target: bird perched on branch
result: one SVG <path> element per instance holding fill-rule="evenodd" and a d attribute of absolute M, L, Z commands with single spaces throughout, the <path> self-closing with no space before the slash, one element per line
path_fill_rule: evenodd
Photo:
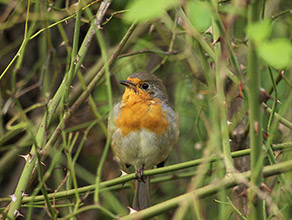
<path fill-rule="evenodd" d="M 163 166 L 172 149 L 178 138 L 179 132 L 179 122 L 177 113 L 173 109 L 168 99 L 165 87 L 162 81 L 153 74 L 142 72 L 138 72 L 131 75 L 125 80 L 119 82 L 126 87 L 121 101 L 114 107 L 113 114 L 113 122 L 112 149 L 119 162 L 127 166 L 132 165 L 135 167 L 137 180 L 135 187 L 135 194 L 133 204 L 133 208 L 136 210 L 144 209 L 150 206 L 150 192 L 149 194 L 150 182 L 149 177 L 143 177 L 143 170 L 152 168 L 157 165 L 158 167 Z"/>

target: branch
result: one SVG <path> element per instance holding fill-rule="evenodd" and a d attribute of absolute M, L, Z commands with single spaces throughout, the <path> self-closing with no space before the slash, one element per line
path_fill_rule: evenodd
<path fill-rule="evenodd" d="M 201 199 L 214 194 L 222 190 L 222 188 L 230 188 L 235 186 L 240 183 L 240 179 L 246 178 L 247 179 L 251 177 L 251 171 L 246 172 L 232 175 L 224 177 L 223 179 L 212 184 L 208 185 L 174 198 L 158 204 L 151 207 L 135 213 L 120 218 L 121 220 L 134 219 L 144 219 L 153 217 L 158 215 L 162 213 L 175 208 L 180 204 L 185 202 L 192 201 L 194 197 Z M 267 177 L 275 175 L 286 172 L 292 171 L 292 160 L 290 160 L 285 162 L 279 163 L 275 165 L 268 166 L 263 169 L 263 177 Z"/>

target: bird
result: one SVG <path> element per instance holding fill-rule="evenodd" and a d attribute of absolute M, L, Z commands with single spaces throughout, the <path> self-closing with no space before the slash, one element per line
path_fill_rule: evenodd
<path fill-rule="evenodd" d="M 124 167 L 134 166 L 136 179 L 135 188 L 135 193 L 133 201 L 133 209 L 140 210 L 150 207 L 150 177 L 143 177 L 143 171 L 147 169 L 151 169 L 155 167 L 162 167 L 167 159 L 178 139 L 179 133 L 179 116 L 174 110 L 168 98 L 167 92 L 162 80 L 153 74 L 145 72 L 137 72 L 132 74 L 125 80 L 120 80 L 120 84 L 126 87 L 122 97 L 121 101 L 116 104 L 113 109 L 113 120 L 112 127 L 111 147 L 116 159 Z"/>

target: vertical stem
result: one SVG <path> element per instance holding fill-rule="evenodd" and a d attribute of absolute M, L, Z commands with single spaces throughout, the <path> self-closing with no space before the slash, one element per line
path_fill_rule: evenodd
<path fill-rule="evenodd" d="M 271 67 L 268 67 L 269 73 L 274 90 L 274 94 L 273 99 L 274 97 L 272 108 L 272 110 L 268 121 L 267 128 L 268 137 L 265 144 L 265 148 L 267 153 L 267 156 L 270 162 L 270 164 L 275 164 L 277 163 L 276 158 L 273 152 L 272 148 L 272 144 L 273 132 L 271 132 L 272 122 L 273 122 L 276 111 L 277 102 L 278 98 L 278 91 L 273 75 Z M 280 173 L 277 177 L 284 190 L 283 191 L 286 199 L 287 198 L 291 204 L 292 201 L 292 198 L 291 191 L 290 187 L 285 188 L 286 184 L 286 180 L 284 174 Z"/>
<path fill-rule="evenodd" d="M 36 148 L 40 148 L 43 144 L 45 140 L 45 134 L 48 123 L 49 124 L 52 117 L 58 105 L 64 90 L 64 86 L 60 86 L 59 90 L 56 93 L 50 103 L 47 111 L 44 115 L 35 137 L 35 143 L 32 147 L 30 153 L 28 154 L 29 158 L 27 160 L 17 185 L 14 195 L 16 199 L 15 201 L 11 202 L 11 204 L 8 213 L 8 218 L 10 219 L 14 219 L 17 217 L 13 214 L 18 212 L 17 211 L 21 203 L 23 195 L 21 194 L 25 193 L 26 187 L 31 176 L 34 166 L 35 168 L 36 156 Z"/>
<path fill-rule="evenodd" d="M 113 109 L 112 96 L 111 84 L 110 79 L 109 64 L 106 52 L 106 45 L 101 33 L 100 32 L 97 28 L 98 27 L 94 26 L 95 28 L 97 38 L 100 46 L 105 69 L 105 74 L 107 86 L 107 90 L 108 102 L 110 120 L 109 123 L 109 131 L 111 131 L 110 127 L 112 126 L 112 113 Z M 105 147 L 103 152 L 97 169 L 96 186 L 97 186 L 94 195 L 94 201 L 97 205 L 99 201 L 99 186 L 101 178 L 102 173 L 102 169 L 108 152 L 110 144 L 110 136 L 112 135 L 107 135 L 107 139 Z"/>
<path fill-rule="evenodd" d="M 213 40 L 216 41 L 219 39 L 221 40 L 216 43 L 215 52 L 215 87 L 217 95 L 216 96 L 216 107 L 218 119 L 219 129 L 218 131 L 221 138 L 221 143 L 222 147 L 225 170 L 226 172 L 222 171 L 222 175 L 229 175 L 233 171 L 233 167 L 232 162 L 229 132 L 227 121 L 227 115 L 226 100 L 224 90 L 224 81 L 226 78 L 226 62 L 227 58 L 226 53 L 226 47 L 227 37 L 226 30 L 222 29 L 223 25 L 220 26 L 220 21 L 218 16 L 214 16 L 212 23 L 213 35 Z M 219 206 L 219 219 L 226 219 L 227 208 L 223 206 Z M 222 201 L 226 201 L 226 191 L 223 187 L 222 190 L 218 194 L 219 199 Z M 217 15 L 218 11 L 218 6 L 217 1 L 212 1 L 214 12 Z"/>
<path fill-rule="evenodd" d="M 219 117 L 218 120 L 220 127 L 220 132 L 222 147 L 224 158 L 224 162 L 226 170 L 226 174 L 232 172 L 233 168 L 232 162 L 230 142 L 229 132 L 227 120 L 226 100 L 224 90 L 224 81 L 227 75 L 226 64 L 227 57 L 226 56 L 226 48 L 222 48 L 226 45 L 227 37 L 224 29 L 220 32 L 217 24 L 221 22 L 214 20 L 212 25 L 213 29 L 213 37 L 215 41 L 220 37 L 221 41 L 216 43 L 215 54 L 215 65 L 216 77 L 215 81 L 216 81 L 217 104 Z M 213 0 L 213 7 L 217 10 L 217 2 Z"/>
<path fill-rule="evenodd" d="M 259 59 L 257 55 L 255 43 L 253 39 L 249 38 L 248 47 L 248 64 L 249 88 L 249 92 L 248 96 L 249 104 L 250 134 L 250 143 L 251 153 L 250 157 L 251 161 L 251 182 L 253 186 L 260 188 L 262 180 L 263 155 L 262 148 L 262 110 L 260 102 L 260 82 L 259 63 Z M 249 197 L 249 202 L 250 214 L 249 219 L 263 219 L 263 210 L 262 208 L 263 202 L 260 197 L 257 196 L 253 187 L 251 187 Z M 248 12 L 248 22 L 250 26 L 253 23 L 258 21 L 260 16 L 260 1 L 255 0 L 251 0 L 249 5 Z"/>
<path fill-rule="evenodd" d="M 69 105 L 69 97 L 71 85 L 73 78 L 76 66 L 76 65 L 78 62 L 78 53 L 77 55 L 78 49 L 78 45 L 80 29 L 81 17 L 82 10 L 81 9 L 81 3 L 82 2 L 78 1 L 78 9 L 76 15 L 76 19 L 74 33 L 73 44 L 71 57 L 71 61 L 69 70 L 66 75 L 66 84 L 64 98 L 64 104 L 67 109 L 68 109 Z"/>

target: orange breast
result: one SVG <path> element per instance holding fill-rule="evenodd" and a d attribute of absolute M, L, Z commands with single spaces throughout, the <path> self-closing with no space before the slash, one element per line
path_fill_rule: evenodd
<path fill-rule="evenodd" d="M 144 94 L 140 92 L 136 94 L 133 90 L 127 89 L 126 90 L 123 96 L 122 102 L 120 106 L 120 112 L 115 119 L 116 127 L 120 128 L 123 135 L 128 135 L 132 131 L 136 131 L 142 128 L 152 131 L 160 135 L 166 132 L 169 128 L 169 123 L 166 114 L 163 110 L 161 106 L 161 101 L 158 99 L 152 99 L 151 95 L 147 93 Z"/>

